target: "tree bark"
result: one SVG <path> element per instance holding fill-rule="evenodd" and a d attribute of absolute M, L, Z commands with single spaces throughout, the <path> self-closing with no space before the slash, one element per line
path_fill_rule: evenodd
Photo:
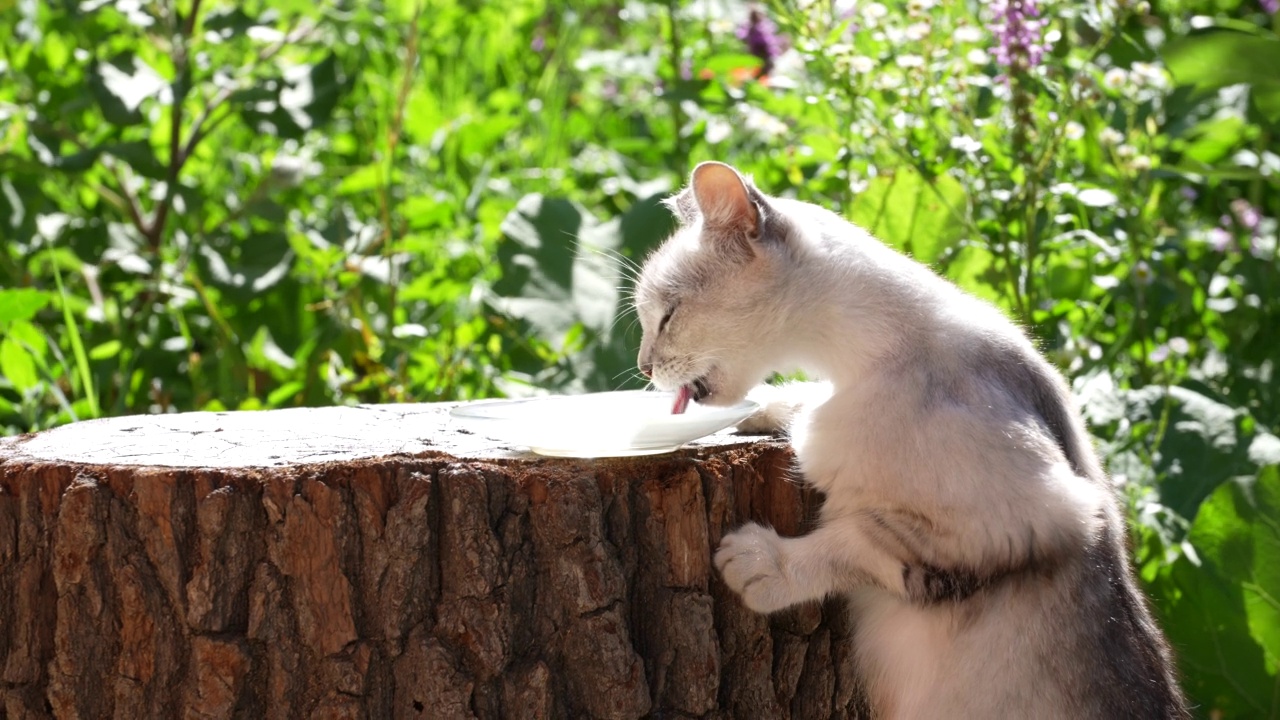
<path fill-rule="evenodd" d="M 442 404 L 125 417 L 85 422 L 0 442 L 0 716 L 81 718 L 216 717 L 283 718 L 849 718 L 865 716 L 852 666 L 848 619 L 839 602 L 802 607 L 766 618 L 746 610 L 717 577 L 710 558 L 722 534 L 748 519 L 770 524 L 784 534 L 803 533 L 820 500 L 791 481 L 791 455 L 782 441 L 721 433 L 670 455 L 635 458 L 560 461 L 528 455 L 454 428 Z"/>

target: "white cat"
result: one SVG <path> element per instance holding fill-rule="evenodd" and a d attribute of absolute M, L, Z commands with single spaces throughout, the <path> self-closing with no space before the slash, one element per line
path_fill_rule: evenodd
<path fill-rule="evenodd" d="M 787 538 L 754 523 L 725 535 L 714 558 L 724 580 L 752 610 L 767 613 L 837 593 L 847 597 L 855 619 L 859 668 L 879 717 L 895 718 L 1187 718 L 1167 647 L 1132 577 L 1122 512 L 1061 377 L 1016 327 L 999 312 L 828 211 L 806 203 L 765 196 L 727 164 L 702 163 L 692 173 L 691 186 L 669 202 L 682 225 L 645 263 L 635 295 L 644 334 L 638 362 L 657 387 L 689 394 L 697 401 L 718 406 L 738 402 L 772 373 L 802 369 L 830 383 L 790 387 L 808 397 L 774 399 L 754 424 L 780 424 L 801 407 L 789 429 L 804 481 L 826 494 L 820 522 L 807 536 Z"/>

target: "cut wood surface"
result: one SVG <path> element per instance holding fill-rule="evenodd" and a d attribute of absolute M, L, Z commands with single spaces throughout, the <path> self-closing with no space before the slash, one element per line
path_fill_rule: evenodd
<path fill-rule="evenodd" d="M 803 533 L 820 500 L 793 482 L 790 451 L 782 440 L 720 433 L 672 454 L 634 458 L 580 460 L 539 458 L 452 426 L 445 405 L 387 405 L 239 413 L 199 413 L 111 418 L 0 441 L 0 717 L 123 718 L 841 718 L 862 716 L 845 611 L 836 601 L 762 617 L 747 610 L 716 576 L 710 557 L 723 533 L 750 519 L 773 525 L 784 535 Z"/>

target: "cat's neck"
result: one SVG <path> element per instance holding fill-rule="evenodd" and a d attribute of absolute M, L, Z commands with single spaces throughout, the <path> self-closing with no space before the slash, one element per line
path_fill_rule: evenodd
<path fill-rule="evenodd" d="M 849 238 L 817 239 L 801 266 L 797 267 L 796 296 L 788 305 L 792 308 L 789 320 L 796 363 L 803 369 L 830 380 L 837 388 L 854 383 L 909 350 L 922 335 L 954 330 L 947 318 L 955 313 L 957 302 L 969 307 L 970 303 L 929 271 L 848 225 L 846 232 L 860 234 L 850 243 Z"/>

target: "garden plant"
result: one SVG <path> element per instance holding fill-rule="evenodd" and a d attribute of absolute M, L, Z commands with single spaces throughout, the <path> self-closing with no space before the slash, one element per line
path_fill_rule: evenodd
<path fill-rule="evenodd" d="M 1202 718 L 1280 718 L 1280 248 L 1280 20 L 1276 0 L 1094 0 L 695 2 L 412 0 L 218 0 L 0 1 L 0 434 L 17 434 L 107 415 L 481 398 L 644 387 L 634 365 L 639 335 L 628 297 L 636 265 L 673 227 L 662 203 L 699 160 L 720 159 L 751 173 L 764 189 L 830 207 L 1009 313 L 1068 375 L 1131 514 L 1135 559 Z"/>

